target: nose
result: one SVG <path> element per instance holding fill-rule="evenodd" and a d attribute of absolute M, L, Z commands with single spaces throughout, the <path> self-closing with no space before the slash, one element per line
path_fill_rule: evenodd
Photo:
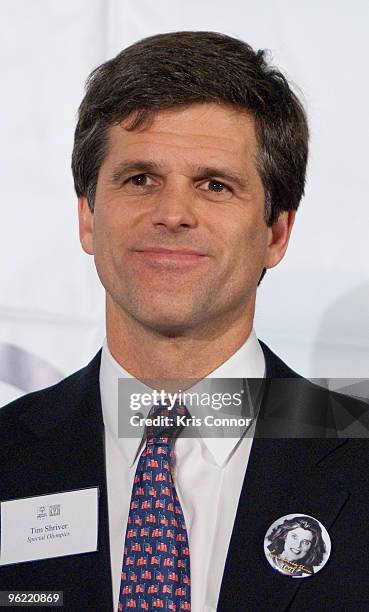
<path fill-rule="evenodd" d="M 172 232 L 176 232 L 183 229 L 196 227 L 198 223 L 194 208 L 195 200 L 195 195 L 191 186 L 189 186 L 185 180 L 176 179 L 169 182 L 160 190 L 152 212 L 152 224 L 158 227 L 165 227 Z"/>

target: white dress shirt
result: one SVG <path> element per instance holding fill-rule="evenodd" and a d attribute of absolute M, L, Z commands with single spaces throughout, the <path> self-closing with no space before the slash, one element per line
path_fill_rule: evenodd
<path fill-rule="evenodd" d="M 216 610 L 224 568 L 241 490 L 252 444 L 252 437 L 232 438 L 186 438 L 178 437 L 175 446 L 176 464 L 175 485 L 185 518 L 190 551 L 191 585 L 191 608 L 193 612 L 212 612 Z M 111 355 L 105 338 L 103 345 L 100 372 L 100 385 L 105 434 L 110 544 L 114 609 L 118 606 L 124 543 L 133 481 L 143 441 L 139 438 L 118 438 L 118 378 L 132 377 Z M 265 373 L 265 362 L 263 352 L 253 330 L 245 343 L 222 365 L 209 374 L 208 378 L 263 378 Z"/>

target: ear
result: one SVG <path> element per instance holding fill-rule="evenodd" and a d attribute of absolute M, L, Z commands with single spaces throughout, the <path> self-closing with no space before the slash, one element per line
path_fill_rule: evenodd
<path fill-rule="evenodd" d="M 268 243 L 266 255 L 265 266 L 267 268 L 271 268 L 277 265 L 282 259 L 287 249 L 296 214 L 295 209 L 290 211 L 282 211 L 277 219 L 268 229 Z"/>
<path fill-rule="evenodd" d="M 78 198 L 78 206 L 79 228 L 79 234 L 80 242 L 84 251 L 88 254 L 93 255 L 93 226 L 94 216 L 89 207 L 87 197 L 83 196 Z"/>

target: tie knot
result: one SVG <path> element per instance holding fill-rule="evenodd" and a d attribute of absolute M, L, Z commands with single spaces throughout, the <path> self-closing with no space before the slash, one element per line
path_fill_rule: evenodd
<path fill-rule="evenodd" d="M 147 417 L 153 422 L 146 429 L 147 444 L 153 444 L 156 442 L 174 444 L 175 439 L 179 436 L 183 429 L 187 424 L 187 419 L 191 418 L 187 408 L 179 403 L 178 401 L 172 402 L 169 400 L 153 405 Z"/>

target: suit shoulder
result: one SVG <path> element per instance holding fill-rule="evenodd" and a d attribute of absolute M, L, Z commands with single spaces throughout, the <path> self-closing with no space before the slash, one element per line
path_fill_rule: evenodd
<path fill-rule="evenodd" d="M 331 390 L 322 386 L 315 381 L 305 378 L 298 374 L 287 365 L 263 342 L 259 340 L 264 354 L 266 366 L 266 379 L 272 379 L 274 394 L 277 393 L 280 403 L 283 399 L 287 405 L 295 406 L 304 417 L 305 421 L 315 426 L 318 424 L 323 433 L 324 429 L 331 432 L 336 437 L 369 438 L 369 404 L 365 400 Z"/>
<path fill-rule="evenodd" d="M 55 384 L 46 388 L 28 393 L 16 399 L 0 408 L 0 418 L 3 424 L 9 419 L 11 420 L 14 414 L 28 413 L 43 406 L 58 405 L 70 400 L 70 398 L 77 398 L 86 386 L 94 385 L 98 384 L 101 355 L 101 348 L 88 365 L 71 374 Z"/>

